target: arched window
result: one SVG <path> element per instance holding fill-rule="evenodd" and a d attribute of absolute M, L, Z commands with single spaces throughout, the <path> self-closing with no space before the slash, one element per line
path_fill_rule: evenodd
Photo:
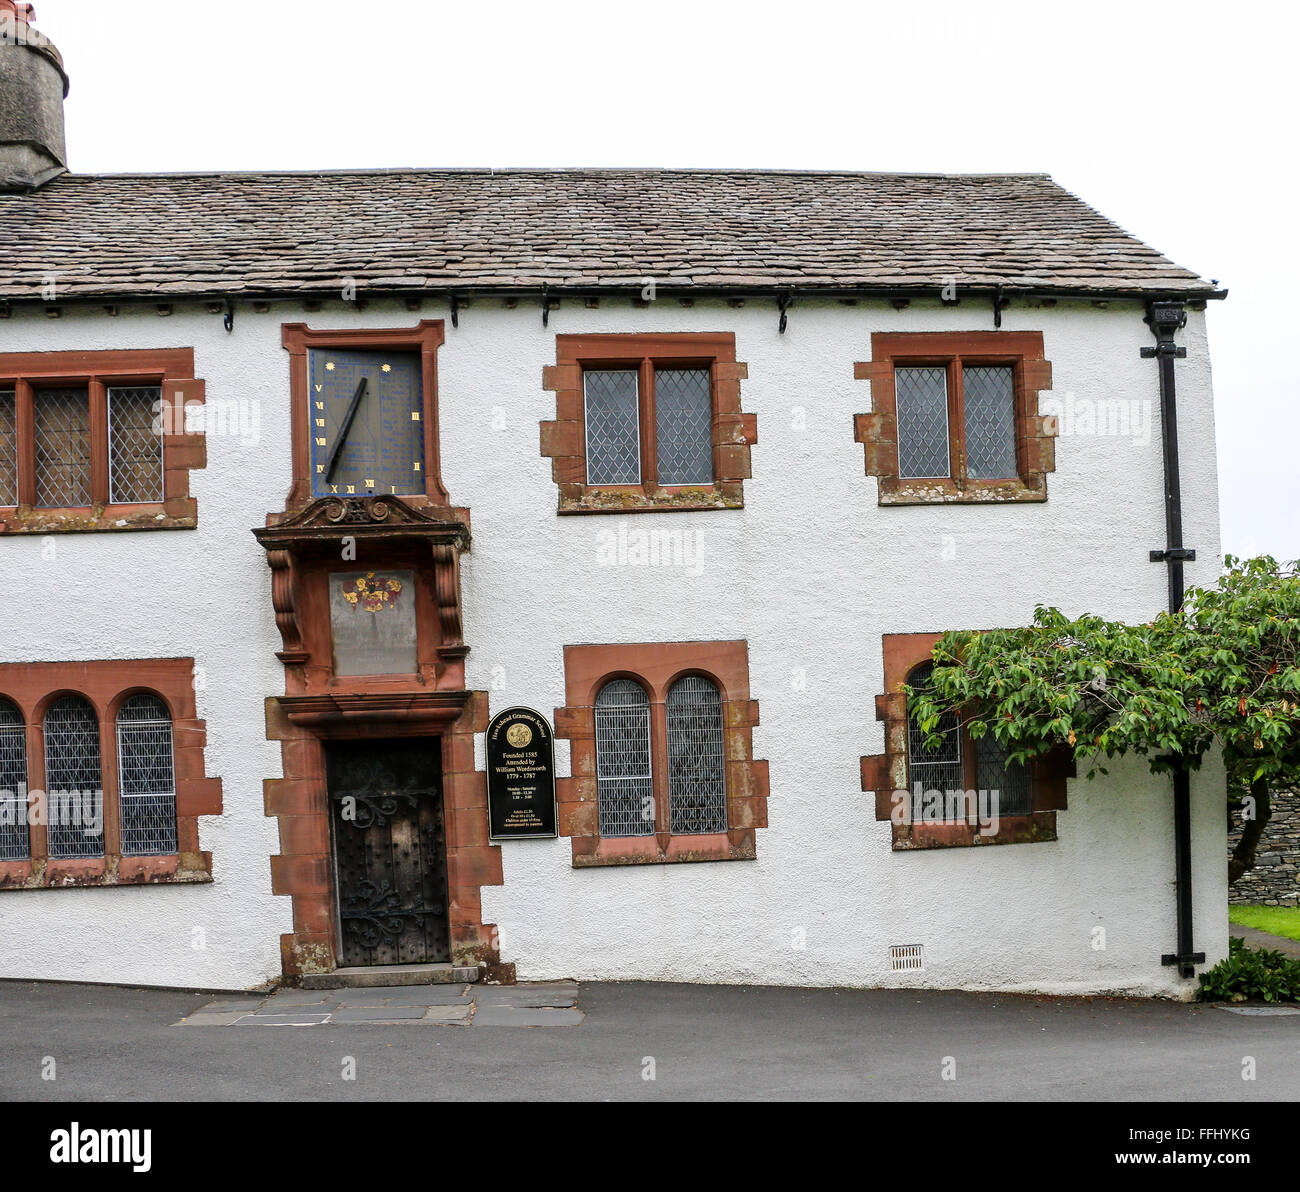
<path fill-rule="evenodd" d="M 650 745 L 650 709 L 646 693 L 638 684 L 628 679 L 615 679 L 605 684 L 595 699 L 596 764 L 599 830 L 602 837 L 652 835 L 655 831 L 655 822 Z"/>
<path fill-rule="evenodd" d="M 690 675 L 679 679 L 669 690 L 666 701 L 670 826 L 673 833 L 718 833 L 727 831 L 727 819 L 722 704 L 720 692 L 712 681 L 701 676 Z"/>
<path fill-rule="evenodd" d="M 1032 803 L 1029 773 L 1024 764 L 1008 762 L 1006 750 L 990 732 L 976 741 L 962 728 L 956 711 L 943 714 L 936 730 L 943 736 L 933 749 L 925 748 L 925 734 L 908 709 L 908 763 L 914 820 L 922 818 L 923 797 L 926 791 L 998 791 L 996 810 L 999 816 L 1023 815 L 1031 813 Z M 931 672 L 933 664 L 927 663 L 914 669 L 906 680 L 912 688 L 923 684 Z"/>
<path fill-rule="evenodd" d="M 23 860 L 30 858 L 30 842 L 27 818 L 27 776 L 25 730 L 22 714 L 12 702 L 0 698 L 0 861 Z"/>
<path fill-rule="evenodd" d="M 53 703 L 46 712 L 44 723 L 48 828 L 48 855 L 52 858 L 100 857 L 104 855 L 103 804 L 100 745 L 97 719 L 93 707 L 81 696 L 64 696 Z"/>
<path fill-rule="evenodd" d="M 177 825 L 171 718 L 163 701 L 152 694 L 137 694 L 126 698 L 118 712 L 116 724 L 119 770 L 121 855 L 128 856 L 171 854 L 177 852 Z"/>

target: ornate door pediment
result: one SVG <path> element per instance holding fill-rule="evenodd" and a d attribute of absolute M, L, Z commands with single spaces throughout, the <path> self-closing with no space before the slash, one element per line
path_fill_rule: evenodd
<path fill-rule="evenodd" d="M 272 599 L 283 648 L 276 655 L 288 667 L 302 666 L 312 660 L 312 636 L 302 618 L 302 590 L 306 575 L 325 571 L 336 559 L 354 560 L 359 568 L 389 567 L 394 559 L 415 556 L 430 561 L 440 637 L 436 651 L 443 661 L 465 657 L 459 560 L 471 543 L 468 525 L 452 516 L 436 516 L 395 496 L 379 495 L 371 497 L 323 497 L 267 526 L 253 529 L 253 534 L 266 551 L 272 574 Z"/>

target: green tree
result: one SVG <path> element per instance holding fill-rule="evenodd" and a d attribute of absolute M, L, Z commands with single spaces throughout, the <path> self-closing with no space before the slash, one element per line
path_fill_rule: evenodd
<path fill-rule="evenodd" d="M 1029 761 L 1057 748 L 1070 751 L 1089 777 L 1105 771 L 1105 760 L 1130 753 L 1145 756 L 1153 772 L 1198 768 L 1205 753 L 1217 744 L 1226 766 L 1229 816 L 1248 797 L 1244 831 L 1228 867 L 1230 883 L 1254 865 L 1256 847 L 1270 814 L 1269 792 L 1300 784 L 1300 574 L 1295 563 L 1281 564 L 1269 557 L 1241 560 L 1228 556 L 1226 572 L 1214 587 L 1189 589 L 1180 613 L 1163 613 L 1147 624 L 1132 625 L 1091 616 L 1071 619 L 1055 608 L 1038 606 L 1030 626 L 1015 629 L 949 632 L 936 643 L 930 679 L 907 692 L 914 717 L 936 745 L 942 714 L 954 711 L 976 739 L 992 732 L 1014 760 Z"/>

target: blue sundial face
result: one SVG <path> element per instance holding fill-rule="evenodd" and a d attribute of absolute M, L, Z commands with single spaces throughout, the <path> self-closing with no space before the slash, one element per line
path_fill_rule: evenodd
<path fill-rule="evenodd" d="M 311 349 L 309 353 L 309 425 L 311 433 L 311 466 L 313 495 L 412 495 L 425 493 L 425 432 L 421 361 L 418 352 Z"/>

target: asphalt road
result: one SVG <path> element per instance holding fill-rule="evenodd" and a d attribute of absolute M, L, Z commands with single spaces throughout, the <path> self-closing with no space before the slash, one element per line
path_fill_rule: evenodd
<path fill-rule="evenodd" d="M 578 999 L 586 1017 L 580 1026 L 542 1028 L 437 1026 L 175 1027 L 213 995 L 90 986 L 0 982 L 0 1099 L 5 1101 L 579 1099 L 746 1099 L 1232 1101 L 1300 1101 L 1300 1016 L 1248 1017 L 1207 1006 L 1119 999 L 1070 999 L 961 993 L 586 983 Z M 1254 1059 L 1255 1080 L 1242 1079 L 1248 1056 Z M 355 1079 L 343 1079 L 351 1058 Z"/>

